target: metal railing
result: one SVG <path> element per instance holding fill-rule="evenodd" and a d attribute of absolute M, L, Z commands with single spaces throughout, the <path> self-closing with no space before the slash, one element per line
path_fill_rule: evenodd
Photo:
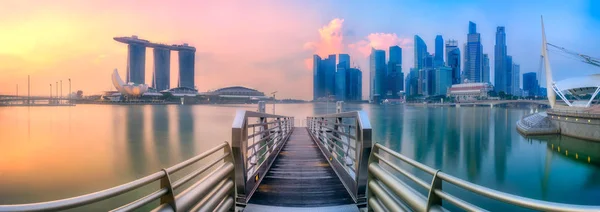
<path fill-rule="evenodd" d="M 180 163 L 147 176 L 128 183 L 97 192 L 79 196 L 60 200 L 36 203 L 11 205 L 0 205 L 0 211 L 56 211 L 69 209 L 87 205 L 133 191 L 143 186 L 153 183 L 160 182 L 160 187 L 155 191 L 141 198 L 122 206 L 111 211 L 132 211 L 160 199 L 160 205 L 153 211 L 231 211 L 235 209 L 234 199 L 235 195 L 234 181 L 235 177 L 233 158 L 229 144 L 226 142 L 201 154 Z M 204 161 L 203 166 L 198 169 L 194 169 L 188 174 L 175 181 L 171 175 L 200 161 Z M 184 186 L 193 179 L 201 175 L 204 177 L 188 187 Z M 180 188 L 187 188 L 176 195 L 174 190 Z M 217 158 L 209 161 L 208 156 Z M 216 154 L 219 150 L 223 150 L 222 154 Z M 207 173 L 210 168 L 215 171 Z"/>
<path fill-rule="evenodd" d="M 377 143 L 373 147 L 369 161 L 368 188 L 368 211 L 445 211 L 446 209 L 442 207 L 442 200 L 466 211 L 486 211 L 486 210 L 453 195 L 442 189 L 442 183 L 447 183 L 472 193 L 489 198 L 493 200 L 524 208 L 542 211 L 600 211 L 600 206 L 575 205 L 551 202 L 527 198 L 502 192 L 481 186 L 462 180 L 413 160 Z M 402 168 L 390 159 L 397 159 L 419 170 L 432 176 L 431 182 L 427 182 Z M 419 186 L 417 188 L 413 188 L 388 171 L 390 169 L 400 174 Z M 424 189 L 428 192 L 427 198 L 415 189 Z M 389 168 L 387 170 L 381 167 L 382 163 Z"/>
<path fill-rule="evenodd" d="M 259 185 L 280 151 L 289 138 L 294 128 L 294 118 L 271 114 L 250 111 L 238 110 L 232 126 L 232 147 L 235 163 L 235 171 L 236 175 L 235 184 L 237 189 L 236 204 L 245 205 Z"/>
<path fill-rule="evenodd" d="M 596 112 L 597 113 L 587 111 L 583 111 L 575 109 L 569 110 L 554 109 L 550 109 L 546 111 L 548 113 L 546 114 L 557 116 L 573 116 L 577 117 L 596 118 L 600 118 L 600 113 Z"/>
<path fill-rule="evenodd" d="M 371 151 L 371 126 L 368 117 L 364 111 L 354 111 L 341 113 L 331 114 L 307 118 L 307 125 L 309 133 L 321 151 L 328 159 L 331 166 L 354 200 L 359 206 L 366 204 L 367 168 L 368 157 Z"/>

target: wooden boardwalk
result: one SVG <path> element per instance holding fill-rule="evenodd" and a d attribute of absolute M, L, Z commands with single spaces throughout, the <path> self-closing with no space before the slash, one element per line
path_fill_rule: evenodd
<path fill-rule="evenodd" d="M 255 204 L 277 206 L 300 207 L 317 207 L 354 204 L 353 200 L 317 146 L 312 140 L 308 133 L 306 128 L 295 128 L 288 142 L 283 148 L 256 191 L 248 203 Z"/>

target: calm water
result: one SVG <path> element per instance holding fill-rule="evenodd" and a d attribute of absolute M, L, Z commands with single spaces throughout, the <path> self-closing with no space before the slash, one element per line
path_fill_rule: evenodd
<path fill-rule="evenodd" d="M 75 107 L 26 107 L 0 108 L 0 204 L 11 204 L 53 200 L 96 191 L 131 181 L 175 164 L 231 139 L 231 125 L 236 109 L 256 110 L 257 105 L 231 105 L 225 106 L 201 105 L 137 106 L 79 105 Z M 529 109 L 483 108 L 427 108 L 404 106 L 381 106 L 362 104 L 358 105 L 347 105 L 346 110 L 364 109 L 369 115 L 373 130 L 373 140 L 382 143 L 416 160 L 466 180 L 498 190 L 534 198 L 567 203 L 588 204 L 600 204 L 600 144 L 561 136 L 526 138 L 515 131 L 515 122 L 525 114 L 530 113 Z M 276 106 L 277 113 L 296 117 L 298 126 L 303 124 L 302 117 L 334 111 L 334 104 L 287 104 Z M 486 206 L 497 209 L 502 206 L 449 187 L 463 198 L 480 201 Z M 121 203 L 123 200 L 110 200 L 97 207 L 102 208 Z M 267 111 L 271 112 L 271 105 L 267 105 Z"/>

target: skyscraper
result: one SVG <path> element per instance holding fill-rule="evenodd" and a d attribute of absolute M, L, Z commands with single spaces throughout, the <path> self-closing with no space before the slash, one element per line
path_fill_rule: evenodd
<path fill-rule="evenodd" d="M 146 46 L 141 44 L 133 43 L 129 43 L 128 46 L 128 55 L 127 72 L 127 76 L 126 78 L 128 83 L 132 82 L 136 84 L 145 84 L 145 66 Z"/>
<path fill-rule="evenodd" d="M 337 66 L 337 70 L 335 74 L 335 96 L 336 100 L 341 101 L 345 101 L 347 96 L 347 79 L 346 75 L 348 74 L 346 67 L 345 67 L 348 61 L 344 61 L 346 62 L 340 62 Z M 342 57 L 342 55 L 340 55 L 340 60 Z"/>
<path fill-rule="evenodd" d="M 347 54 L 339 54 L 339 60 L 338 64 L 342 64 L 342 65 L 345 69 L 349 69 L 351 64 L 350 63 L 350 56 Z"/>
<path fill-rule="evenodd" d="M 153 48 L 154 60 L 154 69 L 152 81 L 152 87 L 158 91 L 162 91 L 170 88 L 170 49 L 160 48 Z"/>
<path fill-rule="evenodd" d="M 508 55 L 507 56 L 505 62 L 506 72 L 505 77 L 506 75 L 506 85 L 505 90 L 507 91 L 500 91 L 497 93 L 504 92 L 507 94 L 512 94 L 513 90 L 512 74 L 513 72 L 513 63 L 512 56 Z"/>
<path fill-rule="evenodd" d="M 444 65 L 444 50 L 443 52 L 444 46 L 444 41 L 442 37 L 442 35 L 437 35 L 435 39 L 435 46 L 434 63 L 434 67 L 439 67 Z"/>
<path fill-rule="evenodd" d="M 515 63 L 513 63 L 512 72 L 512 84 L 513 88 L 512 93 L 514 96 L 521 96 L 520 81 L 520 65 Z"/>
<path fill-rule="evenodd" d="M 433 89 L 434 90 L 433 95 L 436 96 L 446 95 L 447 94 L 447 90 L 452 86 L 452 68 L 443 66 L 435 68 L 434 78 L 432 81 L 434 82 Z"/>
<path fill-rule="evenodd" d="M 194 81 L 195 73 L 195 50 L 181 50 L 178 52 L 179 58 L 179 80 L 178 87 L 182 87 L 195 88 L 195 79 Z"/>
<path fill-rule="evenodd" d="M 503 92 L 507 93 L 507 89 L 509 77 L 508 69 L 506 59 L 507 61 L 507 52 L 505 26 L 499 26 L 497 27 L 494 54 L 494 77 L 495 75 L 494 83 L 494 87 L 496 92 L 505 91 Z"/>
<path fill-rule="evenodd" d="M 386 74 L 385 51 L 372 48 L 370 58 L 370 88 L 371 86 L 370 93 L 371 91 L 370 99 L 375 102 L 379 102 L 384 94 L 385 90 L 385 78 Z"/>
<path fill-rule="evenodd" d="M 346 87 L 347 96 L 346 99 L 349 100 L 354 101 L 358 101 L 362 100 L 362 73 L 359 69 L 355 68 L 351 68 L 347 70 L 346 71 L 347 80 Z"/>
<path fill-rule="evenodd" d="M 320 56 L 315 54 L 314 56 L 313 54 L 313 100 L 319 100 L 317 99 L 323 96 L 324 84 L 324 75 L 323 70 L 319 67 L 321 67 L 321 62 L 322 60 Z"/>
<path fill-rule="evenodd" d="M 529 72 L 531 73 L 527 73 L 523 74 L 523 89 L 527 94 L 529 96 L 534 96 L 538 95 L 539 85 L 539 83 L 537 79 L 537 74 L 534 72 Z"/>
<path fill-rule="evenodd" d="M 446 43 L 446 60 L 447 66 L 451 68 L 452 70 L 452 84 L 458 84 L 461 82 L 460 73 L 461 68 L 460 70 L 461 59 L 460 50 L 458 47 L 458 42 L 455 40 L 448 40 Z"/>
<path fill-rule="evenodd" d="M 483 55 L 480 34 L 476 32 L 476 24 L 472 22 L 469 22 L 469 34 L 467 35 L 467 39 L 465 57 L 465 61 L 463 77 L 464 79 L 468 79 L 471 82 L 482 82 L 482 73 L 483 69 L 482 64 L 483 60 L 482 59 Z"/>
<path fill-rule="evenodd" d="M 414 38 L 414 68 L 419 69 L 423 68 L 424 64 L 424 58 L 428 55 L 427 48 L 427 47 L 424 41 L 417 35 L 415 35 Z"/>
<path fill-rule="evenodd" d="M 483 59 L 482 76 L 482 81 L 480 82 L 490 83 L 490 66 L 488 54 L 483 54 Z"/>
<path fill-rule="evenodd" d="M 336 54 L 331 54 L 333 55 L 329 55 L 326 59 L 322 60 L 321 68 L 323 68 L 324 74 L 324 97 L 329 98 L 329 96 L 334 95 L 335 95 L 335 86 L 336 58 Z"/>
<path fill-rule="evenodd" d="M 389 98 L 397 98 L 399 97 L 398 93 L 404 89 L 404 75 L 402 71 L 402 49 L 398 46 L 391 46 L 389 49 L 389 57 L 387 73 L 387 91 Z"/>

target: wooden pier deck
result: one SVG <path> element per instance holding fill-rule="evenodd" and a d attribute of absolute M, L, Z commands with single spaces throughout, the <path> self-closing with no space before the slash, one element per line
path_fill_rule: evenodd
<path fill-rule="evenodd" d="M 332 206 L 354 204 L 353 200 L 336 174 L 309 135 L 306 128 L 295 128 L 289 140 L 279 154 L 249 202 L 251 204 L 294 207 L 317 207 Z"/>

